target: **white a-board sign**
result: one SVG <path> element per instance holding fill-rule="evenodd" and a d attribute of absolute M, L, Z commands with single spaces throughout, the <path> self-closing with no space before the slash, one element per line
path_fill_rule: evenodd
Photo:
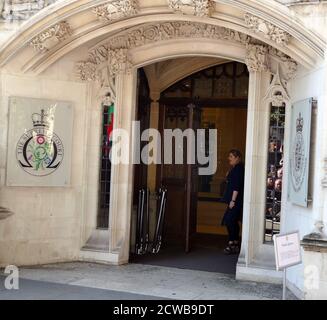
<path fill-rule="evenodd" d="M 274 243 L 276 266 L 277 271 L 283 270 L 283 300 L 286 300 L 286 276 L 287 268 L 293 266 L 297 265 L 302 263 L 300 243 L 300 239 L 299 232 L 297 231 L 291 233 L 275 235 L 273 236 Z"/>
<path fill-rule="evenodd" d="M 276 262 L 276 266 L 277 270 L 282 270 L 295 265 L 302 263 L 301 253 L 300 240 L 299 232 L 293 232 L 293 233 L 274 235 L 274 243 Z"/>

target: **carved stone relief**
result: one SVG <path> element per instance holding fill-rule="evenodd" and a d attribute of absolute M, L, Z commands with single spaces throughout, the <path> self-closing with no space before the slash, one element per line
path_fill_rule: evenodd
<path fill-rule="evenodd" d="M 264 98 L 264 100 L 269 102 L 271 103 L 273 107 L 282 107 L 286 102 L 290 101 L 290 97 L 287 90 L 285 82 L 281 79 L 279 68 L 278 64 L 276 75 L 275 73 L 274 75 L 267 92 Z"/>
<path fill-rule="evenodd" d="M 127 17 L 132 16 L 137 14 L 138 8 L 137 1 L 135 0 L 115 0 L 102 5 L 95 7 L 92 11 L 95 13 L 99 20 L 108 21 L 110 22 L 116 20 Z"/>
<path fill-rule="evenodd" d="M 44 52 L 48 51 L 48 50 L 59 42 L 63 41 L 69 37 L 72 33 L 72 30 L 70 26 L 67 22 L 63 21 L 59 23 L 58 23 L 46 30 L 41 33 L 35 37 L 30 41 L 30 45 L 34 47 L 34 49 L 40 52 Z"/>
<path fill-rule="evenodd" d="M 259 44 L 254 44 L 248 43 L 246 46 L 246 55 L 245 62 L 248 68 L 249 72 L 257 72 L 268 71 L 269 69 L 267 60 L 267 56 L 268 50 L 267 46 Z"/>
<path fill-rule="evenodd" d="M 296 74 L 298 67 L 298 65 L 296 61 L 287 55 L 277 49 L 270 46 L 269 45 L 268 51 L 270 56 L 274 57 L 282 63 L 283 71 L 283 78 L 287 81 L 288 81 L 294 78 Z"/>
<path fill-rule="evenodd" d="M 89 52 L 89 57 L 87 61 L 79 63 L 79 73 L 81 79 L 90 78 L 95 79 L 97 75 L 89 75 L 103 63 L 108 61 L 109 57 L 111 57 L 112 61 L 122 61 L 121 56 L 118 60 L 118 56 L 112 56 L 112 50 L 120 49 L 128 49 L 163 40 L 183 38 L 207 38 L 217 40 L 229 40 L 243 44 L 249 43 L 251 37 L 236 31 L 222 27 L 200 23 L 182 22 L 168 22 L 152 25 L 147 25 L 129 31 L 122 35 L 111 38 L 108 42 L 97 47 Z M 116 62 L 112 66 L 112 74 L 114 75 L 120 67 L 117 67 Z"/>
<path fill-rule="evenodd" d="M 273 41 L 279 45 L 286 46 L 289 42 L 291 38 L 291 35 L 285 31 L 274 25 L 260 18 L 255 16 L 248 13 L 247 12 L 244 16 L 245 22 L 248 28 L 254 32 L 263 35 L 263 37 L 272 41 Z"/>
<path fill-rule="evenodd" d="M 214 6 L 214 1 L 210 0 L 168 0 L 168 6 L 175 12 L 183 14 L 188 14 L 201 17 L 207 17 L 211 15 L 212 10 Z"/>

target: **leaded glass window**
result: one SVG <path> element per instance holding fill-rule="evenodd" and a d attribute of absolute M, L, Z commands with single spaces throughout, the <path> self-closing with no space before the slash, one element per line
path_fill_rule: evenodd
<path fill-rule="evenodd" d="M 265 222 L 265 242 L 271 242 L 274 235 L 280 233 L 280 226 L 281 204 L 283 185 L 283 166 L 284 156 L 283 152 L 284 146 L 285 120 L 285 105 L 280 106 L 271 106 L 270 117 L 269 130 L 268 153 L 267 169 L 266 190 Z"/>
<path fill-rule="evenodd" d="M 108 228 L 109 222 L 109 215 L 110 193 L 111 171 L 110 150 L 112 142 L 109 139 L 110 135 L 112 131 L 113 123 L 113 105 L 103 105 L 103 112 L 102 119 L 103 117 L 102 132 L 101 150 L 100 177 L 99 208 L 97 220 L 97 228 Z"/>

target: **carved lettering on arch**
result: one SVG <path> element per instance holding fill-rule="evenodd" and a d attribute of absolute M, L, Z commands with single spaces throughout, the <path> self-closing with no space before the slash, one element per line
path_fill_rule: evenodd
<path fill-rule="evenodd" d="M 87 60 L 78 63 L 77 69 L 81 79 L 84 80 L 90 79 L 92 80 L 98 77 L 93 74 L 105 64 L 109 63 L 111 72 L 114 74 L 119 71 L 128 71 L 131 66 L 131 62 L 128 57 L 128 49 L 165 40 L 184 38 L 206 38 L 214 40 L 229 40 L 244 45 L 250 42 L 251 38 L 245 34 L 226 28 L 202 23 L 180 22 L 163 22 L 165 23 L 152 24 L 134 28 L 121 35 L 117 35 L 106 42 L 91 50 Z"/>

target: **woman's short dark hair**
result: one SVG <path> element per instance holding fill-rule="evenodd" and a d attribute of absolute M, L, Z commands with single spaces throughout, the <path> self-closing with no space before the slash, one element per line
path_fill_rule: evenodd
<path fill-rule="evenodd" d="M 239 150 L 235 149 L 231 149 L 229 152 L 229 154 L 231 154 L 235 157 L 237 157 L 241 159 L 242 158 L 242 154 Z"/>

